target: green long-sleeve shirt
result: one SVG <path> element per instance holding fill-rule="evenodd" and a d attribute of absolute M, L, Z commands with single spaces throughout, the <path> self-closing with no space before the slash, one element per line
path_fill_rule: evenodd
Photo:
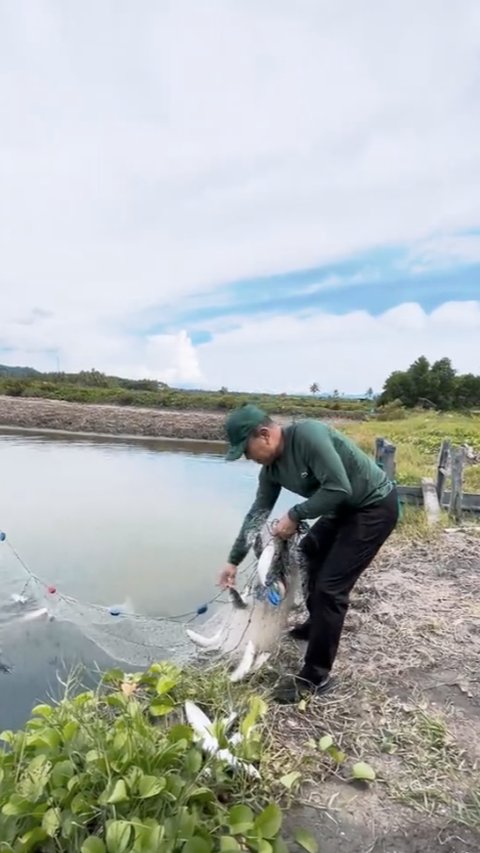
<path fill-rule="evenodd" d="M 295 521 L 334 515 L 343 507 L 359 508 L 367 506 L 387 496 L 392 488 L 392 484 L 373 459 L 365 453 L 349 438 L 326 424 L 313 420 L 305 420 L 291 425 L 284 430 L 284 448 L 281 456 L 270 465 L 263 466 L 260 472 L 256 497 L 246 516 L 229 555 L 229 562 L 237 566 L 247 555 L 249 534 L 256 532 L 267 519 L 276 502 L 282 487 L 307 499 L 292 506 L 288 514 Z"/>

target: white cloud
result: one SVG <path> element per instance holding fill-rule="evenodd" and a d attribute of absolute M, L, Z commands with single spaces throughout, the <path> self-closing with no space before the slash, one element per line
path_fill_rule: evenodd
<path fill-rule="evenodd" d="M 480 44 L 480 8 L 477 0 L 407 2 L 299 0 L 294 4 L 281 0 L 177 0 L 168 4 L 145 0 L 139 7 L 127 2 L 64 4 L 19 0 L 3 5 L 0 32 L 0 292 L 2 299 L 0 346 L 11 346 L 9 357 L 54 368 L 56 364 L 43 348 L 60 349 L 62 364 L 83 367 L 89 364 L 114 372 L 162 371 L 174 381 L 200 381 L 196 357 L 186 335 L 139 342 L 131 333 L 132 319 L 198 292 L 213 291 L 224 281 L 312 265 L 376 245 L 425 241 L 427 256 L 432 235 L 445 235 L 480 224 L 480 119 L 477 63 Z M 455 245 L 455 257 L 478 257 L 472 242 Z M 49 313 L 26 328 L 19 322 L 36 308 Z"/>
<path fill-rule="evenodd" d="M 428 314 L 415 304 L 402 305 L 377 317 L 364 312 L 356 312 L 342 316 L 322 314 L 303 320 L 290 317 L 278 317 L 256 322 L 246 322 L 236 331 L 217 335 L 213 341 L 198 348 L 201 368 L 215 389 L 224 385 L 233 390 L 270 391 L 274 393 L 307 392 L 311 383 L 317 381 L 323 391 L 339 390 L 348 393 L 364 393 L 370 385 L 379 391 L 387 377 L 393 370 L 406 368 L 421 354 L 433 361 L 446 356 L 451 358 L 455 368 L 461 372 L 480 372 L 480 365 L 471 356 L 478 351 L 480 335 L 480 302 L 451 302 Z"/>

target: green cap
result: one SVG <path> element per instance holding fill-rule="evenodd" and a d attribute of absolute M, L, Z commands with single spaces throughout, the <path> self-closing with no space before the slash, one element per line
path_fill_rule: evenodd
<path fill-rule="evenodd" d="M 226 456 L 226 461 L 234 461 L 240 458 L 245 451 L 250 432 L 263 423 L 267 416 L 265 412 L 252 404 L 246 404 L 236 409 L 228 416 L 226 423 L 226 430 L 228 439 L 230 446 Z"/>

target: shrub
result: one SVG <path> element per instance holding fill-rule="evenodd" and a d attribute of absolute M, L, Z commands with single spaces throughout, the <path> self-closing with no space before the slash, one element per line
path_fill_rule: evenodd
<path fill-rule="evenodd" d="M 280 837 L 282 815 L 278 805 L 262 802 L 261 782 L 252 782 L 243 770 L 230 770 L 224 761 L 204 754 L 184 716 L 184 700 L 199 691 L 196 673 L 197 687 L 173 665 L 157 663 L 144 673 L 127 677 L 119 671 L 108 673 L 99 689 L 66 696 L 58 705 L 38 705 L 22 732 L 2 732 L 1 739 L 7 746 L 0 754 L 0 851 L 51 853 L 162 853 L 248 850 L 281 852 L 288 849 Z M 261 737 L 258 725 L 267 709 L 261 698 L 252 695 L 238 726 L 243 739 L 233 748 L 239 760 L 257 761 L 261 754 Z M 214 731 L 222 746 L 227 746 L 225 724 L 217 718 Z"/>
<path fill-rule="evenodd" d="M 4 392 L 7 396 L 18 397 L 22 396 L 27 387 L 27 382 L 20 380 L 6 380 L 3 386 Z"/>
<path fill-rule="evenodd" d="M 378 407 L 376 414 L 376 419 L 380 421 L 388 421 L 405 419 L 407 416 L 407 411 L 399 399 L 397 399 Z"/>

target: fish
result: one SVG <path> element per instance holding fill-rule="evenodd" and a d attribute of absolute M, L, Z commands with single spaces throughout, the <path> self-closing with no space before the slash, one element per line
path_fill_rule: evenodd
<path fill-rule="evenodd" d="M 233 769 L 242 770 L 248 775 L 258 779 L 260 775 L 257 769 L 251 764 L 235 756 L 230 748 L 221 748 L 218 738 L 214 735 L 214 725 L 200 708 L 192 700 L 187 700 L 184 705 L 186 719 L 193 731 L 195 740 L 199 743 L 204 752 L 224 762 Z M 227 739 L 231 746 L 238 745 L 244 739 L 240 732 Z M 236 713 L 225 721 L 224 727 L 226 734 L 230 726 L 236 718 Z"/>
<path fill-rule="evenodd" d="M 265 522 L 258 533 L 252 537 L 250 544 L 253 549 L 256 563 L 252 579 L 241 592 L 230 587 L 230 604 L 224 605 L 220 613 L 213 616 L 204 625 L 205 634 L 187 627 L 186 634 L 192 643 L 207 654 L 216 654 L 231 663 L 230 682 L 243 681 L 248 675 L 259 671 L 277 649 L 281 636 L 288 626 L 289 614 L 296 603 L 299 591 L 305 596 L 307 581 L 306 558 L 302 549 L 302 541 L 311 528 L 302 521 L 295 533 L 288 541 L 274 535 L 274 523 Z"/>

